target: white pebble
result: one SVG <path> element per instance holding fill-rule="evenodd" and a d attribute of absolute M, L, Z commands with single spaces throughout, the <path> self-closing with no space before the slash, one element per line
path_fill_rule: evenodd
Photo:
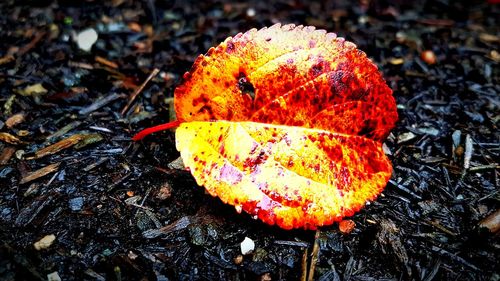
<path fill-rule="evenodd" d="M 244 255 L 246 255 L 250 253 L 254 250 L 255 246 L 255 244 L 253 240 L 247 237 L 246 236 L 242 243 L 240 245 L 241 249 L 241 253 Z"/>
<path fill-rule="evenodd" d="M 254 17 L 256 14 L 256 10 L 253 8 L 248 8 L 246 12 L 246 15 L 249 17 Z"/>
<path fill-rule="evenodd" d="M 60 276 L 59 276 L 57 271 L 47 274 L 47 280 L 50 281 L 61 281 L 61 280 Z"/>
<path fill-rule="evenodd" d="M 92 47 L 97 40 L 98 39 L 98 35 L 96 31 L 92 28 L 89 28 L 82 31 L 78 34 L 76 39 L 78 47 L 82 50 L 86 51 L 90 51 Z"/>

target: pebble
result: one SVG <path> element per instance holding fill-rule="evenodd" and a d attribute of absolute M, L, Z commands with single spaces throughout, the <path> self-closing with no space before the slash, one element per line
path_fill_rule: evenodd
<path fill-rule="evenodd" d="M 60 281 L 62 280 L 58 274 L 58 272 L 57 271 L 47 274 L 47 280 L 50 281 Z"/>
<path fill-rule="evenodd" d="M 253 240 L 247 237 L 245 237 L 245 239 L 241 242 L 240 246 L 241 250 L 241 253 L 244 255 L 246 255 L 250 253 L 254 250 L 255 246 L 255 244 Z"/>
<path fill-rule="evenodd" d="M 426 50 L 421 53 L 421 59 L 425 62 L 430 65 L 434 64 L 438 61 L 437 60 L 436 56 L 433 51 L 429 50 Z"/>
<path fill-rule="evenodd" d="M 96 31 L 92 28 L 89 28 L 84 30 L 79 33 L 78 34 L 76 38 L 76 42 L 78 46 L 81 50 L 89 52 L 94 44 L 97 40 L 98 39 L 98 35 Z"/>
<path fill-rule="evenodd" d="M 352 232 L 355 228 L 356 225 L 354 221 L 352 220 L 346 219 L 348 220 L 343 220 L 340 222 L 339 223 L 339 228 L 340 232 L 344 234 L 348 234 Z"/>
<path fill-rule="evenodd" d="M 52 245 L 56 238 L 56 236 L 52 234 L 44 236 L 42 239 L 34 243 L 34 248 L 39 251 L 45 249 L 49 248 Z"/>

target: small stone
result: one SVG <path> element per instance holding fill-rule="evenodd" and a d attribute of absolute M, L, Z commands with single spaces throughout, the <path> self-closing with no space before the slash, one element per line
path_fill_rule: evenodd
<path fill-rule="evenodd" d="M 129 251 L 127 256 L 129 256 L 127 257 L 131 260 L 134 260 L 138 258 L 139 256 L 135 253 L 133 251 Z"/>
<path fill-rule="evenodd" d="M 254 248 L 255 248 L 255 244 L 253 240 L 247 237 L 246 236 L 242 243 L 240 244 L 241 252 L 244 255 L 246 255 L 252 252 L 253 252 Z"/>
<path fill-rule="evenodd" d="M 243 255 L 240 254 L 238 255 L 234 258 L 234 262 L 236 265 L 240 265 L 243 261 L 244 258 Z"/>
<path fill-rule="evenodd" d="M 45 249 L 49 248 L 52 245 L 56 238 L 56 236 L 52 234 L 44 236 L 42 239 L 34 243 L 34 248 L 39 251 Z"/>
<path fill-rule="evenodd" d="M 351 220 L 342 220 L 339 224 L 339 228 L 340 232 L 344 234 L 348 234 L 352 232 L 354 230 L 355 226 L 355 222 Z"/>
<path fill-rule="evenodd" d="M 59 276 L 57 271 L 47 274 L 47 280 L 50 281 L 61 281 L 61 280 L 60 276 Z"/>
<path fill-rule="evenodd" d="M 456 147 L 454 151 L 455 155 L 455 156 L 460 157 L 462 157 L 464 153 L 464 147 L 461 145 L 460 145 Z"/>
<path fill-rule="evenodd" d="M 249 8 L 248 10 L 247 8 L 246 15 L 249 17 L 254 17 L 256 14 L 256 10 L 253 8 Z"/>
<path fill-rule="evenodd" d="M 76 36 L 76 40 L 78 47 L 82 50 L 89 52 L 94 44 L 97 40 L 98 39 L 98 35 L 96 31 L 92 28 L 89 28 L 82 31 Z"/>
<path fill-rule="evenodd" d="M 426 50 L 421 53 L 421 59 L 426 63 L 430 65 L 434 64 L 438 61 L 437 60 L 436 56 L 433 51 L 430 50 Z"/>

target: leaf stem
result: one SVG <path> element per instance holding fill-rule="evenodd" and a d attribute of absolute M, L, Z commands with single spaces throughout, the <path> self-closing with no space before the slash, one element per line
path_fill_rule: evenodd
<path fill-rule="evenodd" d="M 162 131 L 173 128 L 179 126 L 181 122 L 178 120 L 173 121 L 168 123 L 162 124 L 148 128 L 145 129 L 136 134 L 131 140 L 138 141 L 151 134 L 157 132 Z"/>

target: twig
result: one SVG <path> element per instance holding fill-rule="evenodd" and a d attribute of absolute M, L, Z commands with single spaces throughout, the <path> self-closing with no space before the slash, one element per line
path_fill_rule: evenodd
<path fill-rule="evenodd" d="M 416 194 L 407 188 L 399 184 L 393 180 L 389 180 L 389 183 L 401 190 L 415 198 L 415 199 L 422 200 L 422 197 Z"/>
<path fill-rule="evenodd" d="M 308 252 L 308 248 L 305 248 L 304 251 L 301 262 L 301 267 L 302 271 L 300 280 L 303 281 L 307 281 L 307 268 Z"/>
<path fill-rule="evenodd" d="M 95 59 L 95 61 L 101 64 L 111 68 L 116 69 L 118 68 L 118 66 L 117 64 L 102 57 L 98 56 L 96 56 Z"/>
<path fill-rule="evenodd" d="M 321 233 L 322 232 L 318 229 L 315 234 L 315 236 L 313 248 L 311 255 L 311 263 L 309 268 L 308 281 L 313 281 L 314 279 L 314 273 L 316 265 L 318 260 L 319 252 L 319 237 Z"/>
<path fill-rule="evenodd" d="M 442 231 L 443 232 L 448 234 L 452 236 L 457 236 L 458 234 L 454 232 L 443 226 L 437 222 L 429 220 L 425 220 L 423 221 L 430 225 Z"/>
<path fill-rule="evenodd" d="M 42 32 L 37 32 L 35 36 L 32 41 L 31 41 L 26 45 L 20 49 L 17 53 L 18 57 L 23 55 L 28 52 L 33 48 L 34 48 L 39 41 L 46 35 L 46 32 L 44 31 L 40 31 Z"/>
<path fill-rule="evenodd" d="M 112 93 L 111 95 L 108 95 L 104 97 L 97 100 L 87 107 L 83 108 L 79 111 L 79 114 L 84 115 L 85 115 L 94 111 L 100 108 L 117 99 L 121 97 L 121 95 L 116 93 Z"/>
<path fill-rule="evenodd" d="M 302 247 L 309 247 L 309 243 L 305 242 L 295 241 L 281 240 L 278 240 L 274 241 L 275 244 L 291 246 Z"/>
<path fill-rule="evenodd" d="M 126 106 L 122 109 L 121 113 L 122 117 L 124 115 L 135 100 L 136 98 L 142 91 L 146 85 L 152 78 L 158 74 L 160 70 L 157 68 L 155 68 L 148 77 L 134 92 L 130 97 L 128 102 Z"/>
<path fill-rule="evenodd" d="M 488 164 L 490 165 L 483 165 L 469 168 L 469 171 L 472 172 L 476 172 L 484 170 L 493 169 L 500 169 L 500 165 L 492 164 Z"/>

